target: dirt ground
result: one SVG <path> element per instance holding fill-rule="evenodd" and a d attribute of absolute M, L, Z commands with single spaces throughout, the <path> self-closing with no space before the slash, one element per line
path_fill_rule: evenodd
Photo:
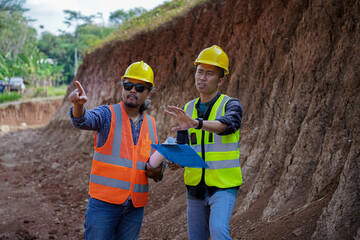
<path fill-rule="evenodd" d="M 67 239 L 67 235 L 72 231 L 75 233 L 68 239 L 78 239 L 73 237 L 81 231 L 82 227 L 82 223 L 78 219 L 78 214 L 74 213 L 82 211 L 86 208 L 86 191 L 79 194 L 74 190 L 72 185 L 61 183 L 61 179 L 55 177 L 60 175 L 64 176 L 64 169 L 60 168 L 58 155 L 63 153 L 55 149 L 50 142 L 43 138 L 43 132 L 51 117 L 61 103 L 58 99 L 49 103 L 31 103 L 26 103 L 27 107 L 12 105 L 6 108 L 1 109 L 0 113 L 7 111 L 9 117 L 14 119 L 2 120 L 0 139 L 0 180 L 1 189 L 0 202 L 0 208 L 2 219 L 0 227 L 0 239 L 52 239 L 57 235 L 63 237 L 56 239 Z M 67 208 L 67 204 L 61 201 L 71 195 L 73 192 L 82 196 L 82 203 L 74 200 L 75 205 L 71 203 L 68 210 L 72 213 L 67 217 L 66 221 L 61 217 L 63 209 Z M 47 117 L 40 118 L 34 122 L 33 114 L 38 115 L 47 115 Z M 52 108 L 45 107 L 48 104 L 54 105 Z M 71 230 L 65 230 L 71 225 Z M 10 111 L 15 109 L 19 111 Z M 75 199 L 79 199 L 78 195 Z"/>

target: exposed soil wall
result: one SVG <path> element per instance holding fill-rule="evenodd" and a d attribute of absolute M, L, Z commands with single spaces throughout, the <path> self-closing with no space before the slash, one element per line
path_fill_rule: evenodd
<path fill-rule="evenodd" d="M 203 48 L 216 44 L 222 47 L 228 54 L 230 61 L 230 74 L 221 92 L 240 99 L 244 108 L 244 113 L 240 144 L 242 169 L 244 183 L 239 192 L 233 216 L 230 223 L 231 235 L 234 239 L 352 239 L 360 237 L 360 127 L 360 80 L 360 2 L 356 0 L 290 0 L 254 1 L 214 0 L 194 8 L 183 16 L 153 31 L 140 34 L 125 42 L 112 42 L 85 57 L 76 77 L 82 83 L 89 98 L 87 107 L 92 108 L 102 104 L 111 104 L 120 101 L 120 88 L 118 83 L 127 66 L 132 62 L 143 60 L 153 67 L 157 92 L 150 114 L 155 117 L 162 140 L 171 134 L 170 130 L 174 123 L 163 113 L 167 105 L 181 106 L 198 95 L 194 86 L 193 60 Z M 70 126 L 68 114 L 70 103 L 67 99 L 55 114 L 50 123 L 40 134 L 51 144 L 41 149 L 54 153 L 43 159 L 47 182 L 39 187 L 39 192 L 48 194 L 56 216 L 61 226 L 54 235 L 81 236 L 82 227 L 78 224 L 75 230 L 65 226 L 83 220 L 94 133 L 75 130 Z M 182 170 L 175 172 L 166 171 L 164 180 L 159 183 L 151 183 L 150 199 L 146 211 L 140 239 L 187 239 L 185 190 L 182 177 Z M 38 170 L 34 179 L 39 182 L 42 176 Z M 28 233 L 35 235 L 35 223 Z M 2 157 L 4 163 L 8 161 L 9 157 Z M 57 228 L 49 223 L 48 228 Z M 73 83 L 69 90 L 76 88 Z"/>
<path fill-rule="evenodd" d="M 11 104 L 5 107 L 0 107 L 0 125 L 19 126 L 22 124 L 31 125 L 45 125 L 50 122 L 51 118 L 63 101 L 63 99 L 58 99 L 56 100 L 51 100 L 40 102 L 34 102 L 30 101 L 24 102 L 17 104 Z"/>

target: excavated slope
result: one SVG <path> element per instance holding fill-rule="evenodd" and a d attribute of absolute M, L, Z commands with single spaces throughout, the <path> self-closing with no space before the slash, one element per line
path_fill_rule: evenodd
<path fill-rule="evenodd" d="M 360 236 L 360 150 L 359 146 L 360 100 L 360 2 L 356 0 L 292 0 L 288 1 L 278 0 L 267 1 L 251 0 L 214 0 L 194 8 L 186 14 L 153 31 L 140 34 L 125 42 L 112 42 L 86 56 L 75 79 L 82 83 L 89 98 L 88 108 L 119 102 L 121 96 L 118 83 L 127 66 L 132 62 L 143 60 L 153 67 L 157 92 L 150 115 L 155 116 L 162 141 L 171 134 L 170 129 L 174 122 L 163 113 L 167 105 L 181 106 L 198 95 L 194 86 L 193 60 L 203 48 L 216 44 L 222 47 L 230 58 L 230 74 L 221 92 L 240 100 L 244 108 L 244 113 L 240 145 L 244 184 L 239 193 L 231 225 L 233 238 L 238 239 L 352 239 Z M 174 172 L 167 171 L 165 178 L 161 183 L 151 183 L 151 194 L 141 235 L 141 239 L 186 239 L 186 211 L 185 194 L 181 170 Z M 65 132 L 71 133 L 68 116 L 69 102 L 65 100 L 47 128 L 49 137 Z M 79 134 L 78 148 L 89 150 L 93 140 L 93 134 Z M 88 173 L 83 172 L 83 178 L 87 181 Z M 69 92 L 76 87 L 72 83 Z M 85 192 L 87 187 L 85 182 L 83 186 Z"/>

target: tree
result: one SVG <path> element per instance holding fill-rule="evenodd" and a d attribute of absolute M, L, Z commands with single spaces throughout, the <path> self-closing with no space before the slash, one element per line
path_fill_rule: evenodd
<path fill-rule="evenodd" d="M 116 24 L 120 24 L 124 22 L 124 21 L 128 19 L 129 16 L 127 12 L 126 12 L 122 9 L 118 10 L 114 12 L 111 12 L 109 17 L 109 21 Z"/>
<path fill-rule="evenodd" d="M 78 67 L 79 57 L 78 51 L 79 45 L 79 41 L 78 28 L 80 25 L 80 23 L 85 24 L 87 23 L 90 24 L 92 23 L 94 18 L 95 18 L 95 15 L 86 16 L 81 14 L 81 12 L 79 11 L 64 10 L 65 16 L 66 14 L 64 23 L 68 25 L 68 27 L 73 26 L 75 26 L 75 39 L 76 39 L 74 51 L 74 76 L 76 75 Z"/>
<path fill-rule="evenodd" d="M 145 9 L 141 7 L 136 7 L 132 9 L 130 9 L 128 13 L 130 17 L 129 18 L 137 17 L 141 15 L 146 12 L 147 12 L 146 9 Z"/>
<path fill-rule="evenodd" d="M 1 0 L 0 3 L 0 11 L 4 11 L 15 12 L 20 11 L 22 12 L 26 10 L 26 9 L 23 8 L 23 4 L 25 3 L 25 0 Z"/>
<path fill-rule="evenodd" d="M 109 20 L 111 22 L 117 24 L 121 24 L 130 19 L 141 15 L 146 12 L 147 12 L 147 10 L 141 7 L 136 7 L 132 9 L 131 9 L 127 12 L 122 9 L 115 11 L 110 13 Z"/>
<path fill-rule="evenodd" d="M 32 28 L 28 26 L 28 22 L 32 20 L 27 18 L 22 15 L 29 9 L 23 8 L 24 0 L 2 0 L 0 3 L 0 50 L 4 55 L 10 52 L 16 57 L 20 52 L 26 51 L 30 52 L 35 46 L 29 47 L 36 39 L 36 31 Z"/>
<path fill-rule="evenodd" d="M 44 53 L 48 57 L 52 59 L 59 65 L 63 66 L 63 70 L 62 74 L 63 74 L 62 80 L 69 82 L 72 80 L 74 71 L 74 57 L 71 57 L 74 55 L 74 51 L 76 39 L 72 34 L 64 32 L 58 36 L 56 36 L 48 32 L 43 32 L 40 39 L 38 41 L 38 47 L 40 51 Z"/>

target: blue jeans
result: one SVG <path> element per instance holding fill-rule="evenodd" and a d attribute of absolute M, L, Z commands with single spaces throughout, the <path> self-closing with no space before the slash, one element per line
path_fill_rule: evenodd
<path fill-rule="evenodd" d="M 236 198 L 236 195 L 228 191 L 221 190 L 216 192 L 211 196 L 206 197 L 204 200 L 195 198 L 193 197 L 187 198 L 187 213 L 188 235 L 190 240 L 208 240 L 211 235 L 211 240 L 220 240 L 231 239 L 229 233 L 230 229 L 229 224 Z"/>
<path fill-rule="evenodd" d="M 124 203 L 119 205 L 109 203 L 93 198 L 89 197 L 87 209 L 85 216 L 85 221 L 84 225 L 85 229 L 84 236 L 86 240 L 128 240 L 137 239 L 141 228 L 144 212 L 144 207 L 135 208 L 131 200 L 128 200 Z"/>

